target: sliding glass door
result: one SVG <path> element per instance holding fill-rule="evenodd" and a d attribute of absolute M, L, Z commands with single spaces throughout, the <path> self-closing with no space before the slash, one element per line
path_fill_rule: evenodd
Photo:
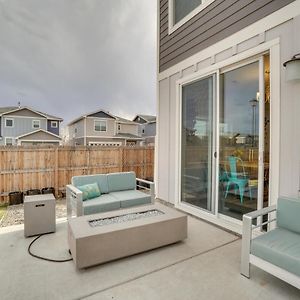
<path fill-rule="evenodd" d="M 182 116 L 181 139 L 181 201 L 205 210 L 213 211 L 212 194 L 212 184 L 213 180 L 212 173 L 212 159 L 213 137 L 213 116 L 214 90 L 215 81 L 214 76 L 210 76 L 183 86 L 182 89 Z"/>
<path fill-rule="evenodd" d="M 220 76 L 220 111 L 219 116 L 220 124 L 219 126 L 220 130 L 219 134 L 220 138 L 219 163 L 219 212 L 238 219 L 242 219 L 242 214 L 257 209 L 258 191 L 258 175 L 259 137 L 259 62 L 257 61 L 236 69 L 225 72 Z"/>
<path fill-rule="evenodd" d="M 270 126 L 269 104 L 270 100 L 268 79 L 269 69 L 268 56 L 266 55 L 251 62 L 220 70 L 214 74 L 183 85 L 181 91 L 181 202 L 210 212 L 218 216 L 225 216 L 240 220 L 243 214 L 262 207 L 264 202 L 268 201 L 269 136 Z"/>

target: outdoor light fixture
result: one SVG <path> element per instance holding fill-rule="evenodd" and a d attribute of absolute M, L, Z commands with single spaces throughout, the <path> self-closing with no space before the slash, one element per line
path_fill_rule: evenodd
<path fill-rule="evenodd" d="M 285 62 L 283 65 L 286 69 L 286 80 L 289 81 L 296 80 L 300 80 L 300 53 L 295 55 L 294 55 L 291 60 Z"/>

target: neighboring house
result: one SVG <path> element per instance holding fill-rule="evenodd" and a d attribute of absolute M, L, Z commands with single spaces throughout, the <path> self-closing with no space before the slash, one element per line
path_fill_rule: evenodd
<path fill-rule="evenodd" d="M 59 134 L 60 124 L 64 119 L 34 110 L 28 107 L 0 107 L 0 145 L 26 145 L 49 144 L 59 145 L 61 141 Z"/>
<path fill-rule="evenodd" d="M 156 116 L 146 115 L 138 115 L 133 119 L 133 123 L 134 122 L 141 124 L 140 127 L 141 135 L 144 139 L 144 142 L 146 145 L 153 146 L 155 145 L 156 127 Z"/>
<path fill-rule="evenodd" d="M 98 146 L 111 146 L 134 145 L 140 145 L 143 140 L 140 133 L 139 124 L 129 120 L 115 116 L 102 109 L 79 117 L 68 124 L 69 132 L 70 144 L 75 145 Z"/>
<path fill-rule="evenodd" d="M 241 234 L 242 228 L 241 220 L 243 213 L 277 203 L 278 196 L 298 196 L 300 177 L 300 140 L 299 136 L 300 120 L 300 80 L 291 80 L 289 71 L 292 65 L 294 69 L 292 76 L 300 78 L 300 41 L 299 37 L 300 21 L 300 0 L 251 0 L 247 1 L 217 0 L 158 0 L 158 115 L 156 165 L 156 185 L 157 197 L 173 204 L 180 209 Z M 284 62 L 289 61 L 294 55 L 298 55 L 284 67 Z"/>

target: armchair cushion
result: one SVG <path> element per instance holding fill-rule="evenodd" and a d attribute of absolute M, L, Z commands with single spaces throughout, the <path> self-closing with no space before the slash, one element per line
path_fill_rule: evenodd
<path fill-rule="evenodd" d="M 299 234 L 300 234 L 300 203 L 299 199 L 287 198 L 282 197 L 278 199 L 277 212 L 277 223 L 278 227 L 293 231 Z"/>
<path fill-rule="evenodd" d="M 81 191 L 82 191 L 83 195 L 82 196 L 82 200 L 84 201 L 98 197 L 101 195 L 97 182 L 89 184 L 88 184 L 76 187 Z"/>
<path fill-rule="evenodd" d="M 129 191 L 113 192 L 108 195 L 110 195 L 119 200 L 121 204 L 121 208 L 127 208 L 133 206 L 152 203 L 151 202 L 151 196 L 139 191 L 135 190 L 127 190 Z"/>
<path fill-rule="evenodd" d="M 299 276 L 300 276 L 300 235 L 298 234 L 282 228 L 277 228 L 252 240 L 251 247 L 251 254 L 252 254 L 264 260 Z"/>
<path fill-rule="evenodd" d="M 134 172 L 125 172 L 123 173 L 112 173 L 107 175 L 108 185 L 109 192 L 123 191 L 128 190 L 135 190 L 136 186 L 136 176 Z"/>
<path fill-rule="evenodd" d="M 97 182 L 100 190 L 102 194 L 104 194 L 108 193 L 108 189 L 107 176 L 106 174 L 99 174 L 95 175 L 88 175 L 76 176 L 72 177 L 72 185 L 74 185 L 76 187 L 92 183 Z"/>
<path fill-rule="evenodd" d="M 101 196 L 88 201 L 84 201 L 83 204 L 83 209 L 84 215 L 94 214 L 98 213 L 103 212 L 120 209 L 120 201 L 108 194 L 102 194 Z"/>

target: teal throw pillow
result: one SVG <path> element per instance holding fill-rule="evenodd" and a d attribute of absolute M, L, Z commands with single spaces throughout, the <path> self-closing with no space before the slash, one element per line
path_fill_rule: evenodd
<path fill-rule="evenodd" d="M 82 200 L 84 201 L 98 197 L 101 195 L 99 187 L 97 183 L 91 183 L 93 184 L 88 184 L 76 187 L 81 191 L 82 191 L 83 195 L 83 196 Z"/>

